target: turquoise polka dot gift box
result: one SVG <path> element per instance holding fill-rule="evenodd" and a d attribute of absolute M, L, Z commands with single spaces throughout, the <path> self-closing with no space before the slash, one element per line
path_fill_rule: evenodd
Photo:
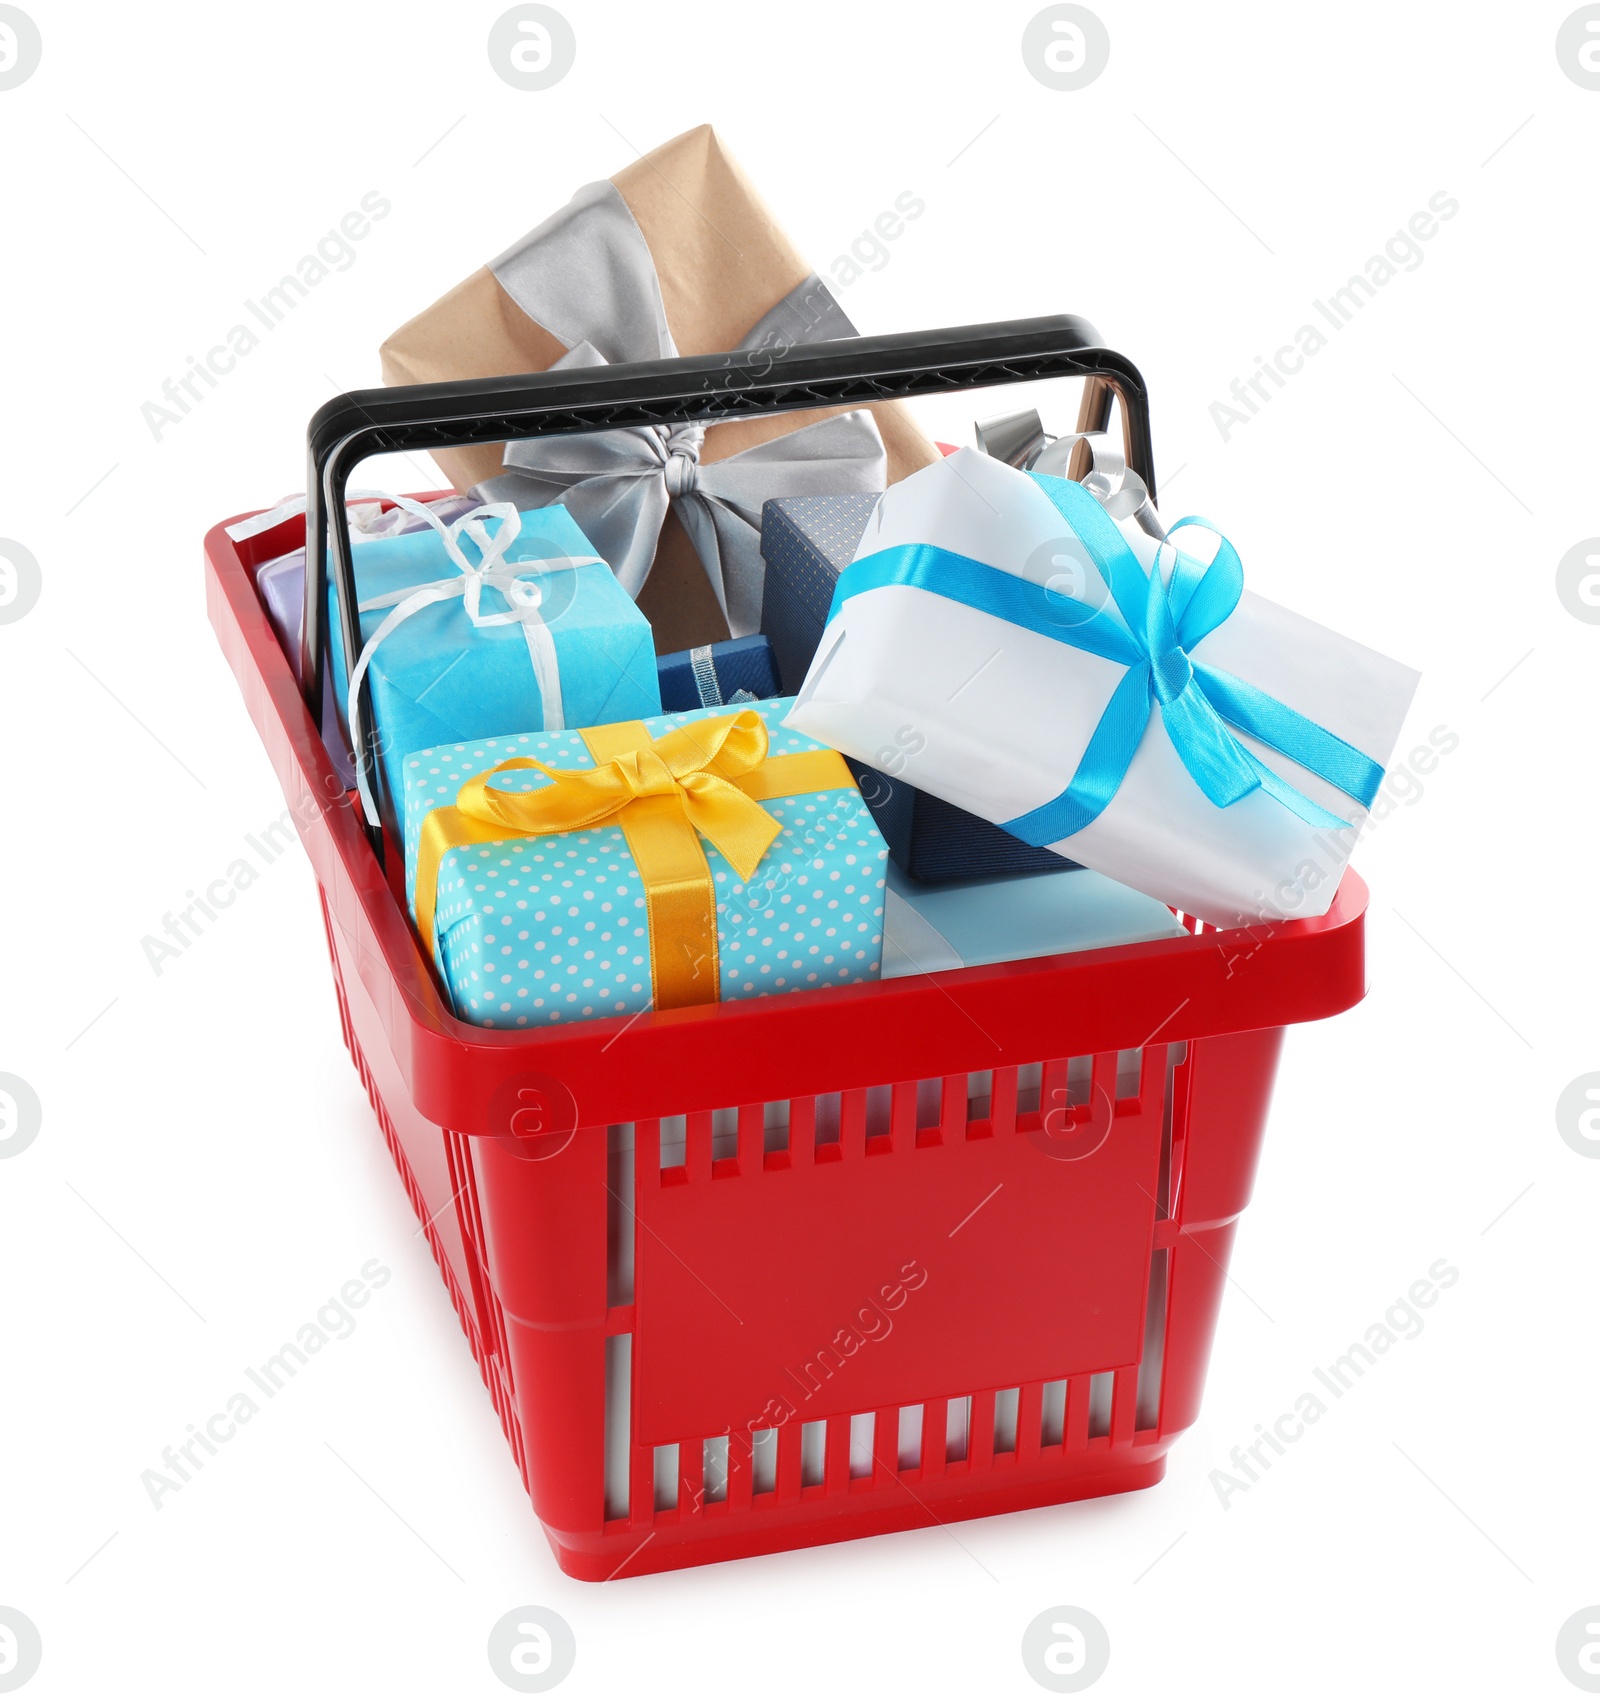
<path fill-rule="evenodd" d="M 865 982 L 880 976 L 887 849 L 846 765 L 835 751 L 781 724 L 793 701 L 781 697 L 738 709 L 700 709 L 582 730 L 502 736 L 423 751 L 404 761 L 402 795 L 408 905 L 459 1017 L 483 1027 L 518 1028 Z"/>

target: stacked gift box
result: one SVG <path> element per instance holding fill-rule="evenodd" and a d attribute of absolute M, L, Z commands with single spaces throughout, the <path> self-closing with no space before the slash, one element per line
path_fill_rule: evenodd
<path fill-rule="evenodd" d="M 1051 438 L 1023 414 L 976 429 L 977 447 L 941 453 L 895 402 L 795 415 L 561 434 L 437 453 L 458 493 L 428 501 L 365 498 L 350 510 L 358 628 L 350 673 L 331 589 L 323 731 L 337 770 L 404 860 L 407 901 L 419 940 L 461 1019 L 512 1028 L 834 987 L 1178 935 L 1177 911 L 1223 926 L 1325 913 L 1399 733 L 1416 674 L 1244 589 L 1242 562 L 1223 534 L 1191 520 L 1164 527 L 1139 479 L 1109 450 Z M 385 379 L 421 383 L 735 350 L 752 360 L 856 333 L 836 301 L 794 251 L 711 131 L 698 129 L 573 200 L 386 342 Z M 286 650 L 298 664 L 304 553 L 264 566 L 257 580 Z M 373 729 L 371 758 L 351 758 L 358 697 Z"/>

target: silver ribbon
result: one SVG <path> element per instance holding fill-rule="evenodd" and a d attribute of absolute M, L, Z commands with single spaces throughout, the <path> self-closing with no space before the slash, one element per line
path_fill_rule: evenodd
<path fill-rule="evenodd" d="M 708 708 L 724 705 L 710 645 L 702 645 L 689 650 L 691 665 L 695 679 L 700 706 Z"/>
<path fill-rule="evenodd" d="M 977 422 L 973 428 L 979 450 L 1021 470 L 1068 478 L 1073 451 L 1080 442 L 1087 444 L 1092 466 L 1081 482 L 1114 519 L 1132 518 L 1151 538 L 1163 542 L 1167 536 L 1142 477 L 1128 466 L 1123 452 L 1105 432 L 1083 432 L 1055 438 L 1048 435 L 1036 410 L 1030 409 Z"/>
<path fill-rule="evenodd" d="M 717 676 L 712 646 L 703 644 L 689 650 L 690 661 L 700 705 L 705 708 L 744 704 L 758 699 L 752 691 L 741 687 L 725 702 L 722 694 L 720 681 Z"/>
<path fill-rule="evenodd" d="M 872 414 L 859 410 L 829 417 L 720 461 L 702 463 L 704 426 L 694 425 L 636 427 L 581 435 L 534 438 L 507 445 L 504 474 L 484 481 L 472 493 L 482 501 L 510 501 L 524 510 L 561 502 L 635 598 L 647 579 L 666 512 L 675 509 L 706 570 L 732 636 L 751 635 L 759 626 L 764 572 L 759 545 L 761 506 L 769 499 L 813 494 L 881 491 L 886 485 L 886 454 Z M 653 259 L 629 208 L 611 182 L 581 188 L 571 202 L 491 264 L 492 272 L 514 302 L 570 349 L 551 370 L 676 357 Z M 766 313 L 742 338 L 736 351 L 784 354 L 793 346 L 857 335 L 825 284 L 813 274 Z"/>

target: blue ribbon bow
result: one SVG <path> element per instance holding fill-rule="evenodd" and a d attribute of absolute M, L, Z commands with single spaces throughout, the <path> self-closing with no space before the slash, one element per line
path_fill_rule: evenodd
<path fill-rule="evenodd" d="M 917 587 L 1127 667 L 1092 734 L 1069 787 L 1049 803 L 1004 823 L 1004 830 L 1038 847 L 1057 843 L 1088 826 L 1113 799 L 1128 770 L 1155 705 L 1177 754 L 1205 797 L 1224 808 L 1260 789 L 1313 828 L 1347 828 L 1348 824 L 1287 783 L 1240 743 L 1230 726 L 1268 745 L 1368 808 L 1376 796 L 1384 769 L 1359 750 L 1232 673 L 1193 660 L 1190 651 L 1232 615 L 1243 591 L 1243 569 L 1237 552 L 1215 527 L 1196 517 L 1181 519 L 1167 534 L 1192 526 L 1214 531 L 1220 541 L 1214 559 L 1206 566 L 1177 549 L 1169 583 L 1157 565 L 1147 574 L 1112 519 L 1082 485 L 1046 475 L 1030 474 L 1081 542 L 1109 592 L 1116 614 L 929 544 L 900 545 L 860 559 L 840 574 L 829 615 L 830 622 L 850 597 L 891 585 Z"/>

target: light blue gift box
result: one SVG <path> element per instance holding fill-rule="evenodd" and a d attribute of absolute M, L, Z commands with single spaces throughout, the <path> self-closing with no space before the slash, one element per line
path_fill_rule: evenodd
<path fill-rule="evenodd" d="M 1185 936 L 1185 931 L 1170 909 L 1157 900 L 1084 868 L 918 884 L 891 863 L 886 877 L 884 979 Z"/>
<path fill-rule="evenodd" d="M 547 711 L 520 625 L 476 626 L 458 595 L 419 609 L 393 628 L 375 649 L 365 682 L 389 793 L 399 803 L 405 757 L 437 746 L 544 727 Z M 529 577 L 541 587 L 544 621 L 555 644 L 565 726 L 589 726 L 658 715 L 661 707 L 651 628 L 608 566 L 596 557 L 594 564 Z M 362 602 L 461 575 L 433 529 L 363 542 L 354 554 L 358 599 Z M 594 549 L 565 508 L 555 505 L 520 514 L 520 532 L 505 552 L 505 565 L 596 555 Z M 339 699 L 343 703 L 348 685 L 336 603 L 330 595 L 328 618 Z M 362 644 L 369 641 L 392 609 L 383 606 L 361 614 Z M 482 589 L 481 612 L 504 613 L 510 606 L 498 588 Z M 463 554 L 475 561 L 478 551 L 464 538 Z M 492 537 L 501 523 L 494 517 L 483 523 Z"/>
<path fill-rule="evenodd" d="M 440 861 L 435 917 L 435 961 L 458 1016 L 480 1026 L 518 1027 L 639 1013 L 652 1003 L 644 887 L 619 825 L 603 825 L 579 831 L 453 848 Z M 701 839 L 714 882 L 722 1001 L 877 980 L 881 964 L 887 850 L 855 783 L 847 786 L 761 802 L 782 828 L 747 886 L 714 846 Z M 401 789 L 408 905 L 414 914 L 416 863 L 423 820 L 432 809 L 453 805 L 464 782 L 511 757 L 532 757 L 553 768 L 582 770 L 595 764 L 578 731 L 498 736 L 412 754 L 403 763 Z M 782 725 L 792 697 L 746 704 L 767 724 L 770 757 L 813 751 L 825 746 Z M 649 736 L 734 711 L 723 707 L 642 718 Z M 494 787 L 509 791 L 536 791 L 551 782 L 533 769 L 497 774 Z"/>

